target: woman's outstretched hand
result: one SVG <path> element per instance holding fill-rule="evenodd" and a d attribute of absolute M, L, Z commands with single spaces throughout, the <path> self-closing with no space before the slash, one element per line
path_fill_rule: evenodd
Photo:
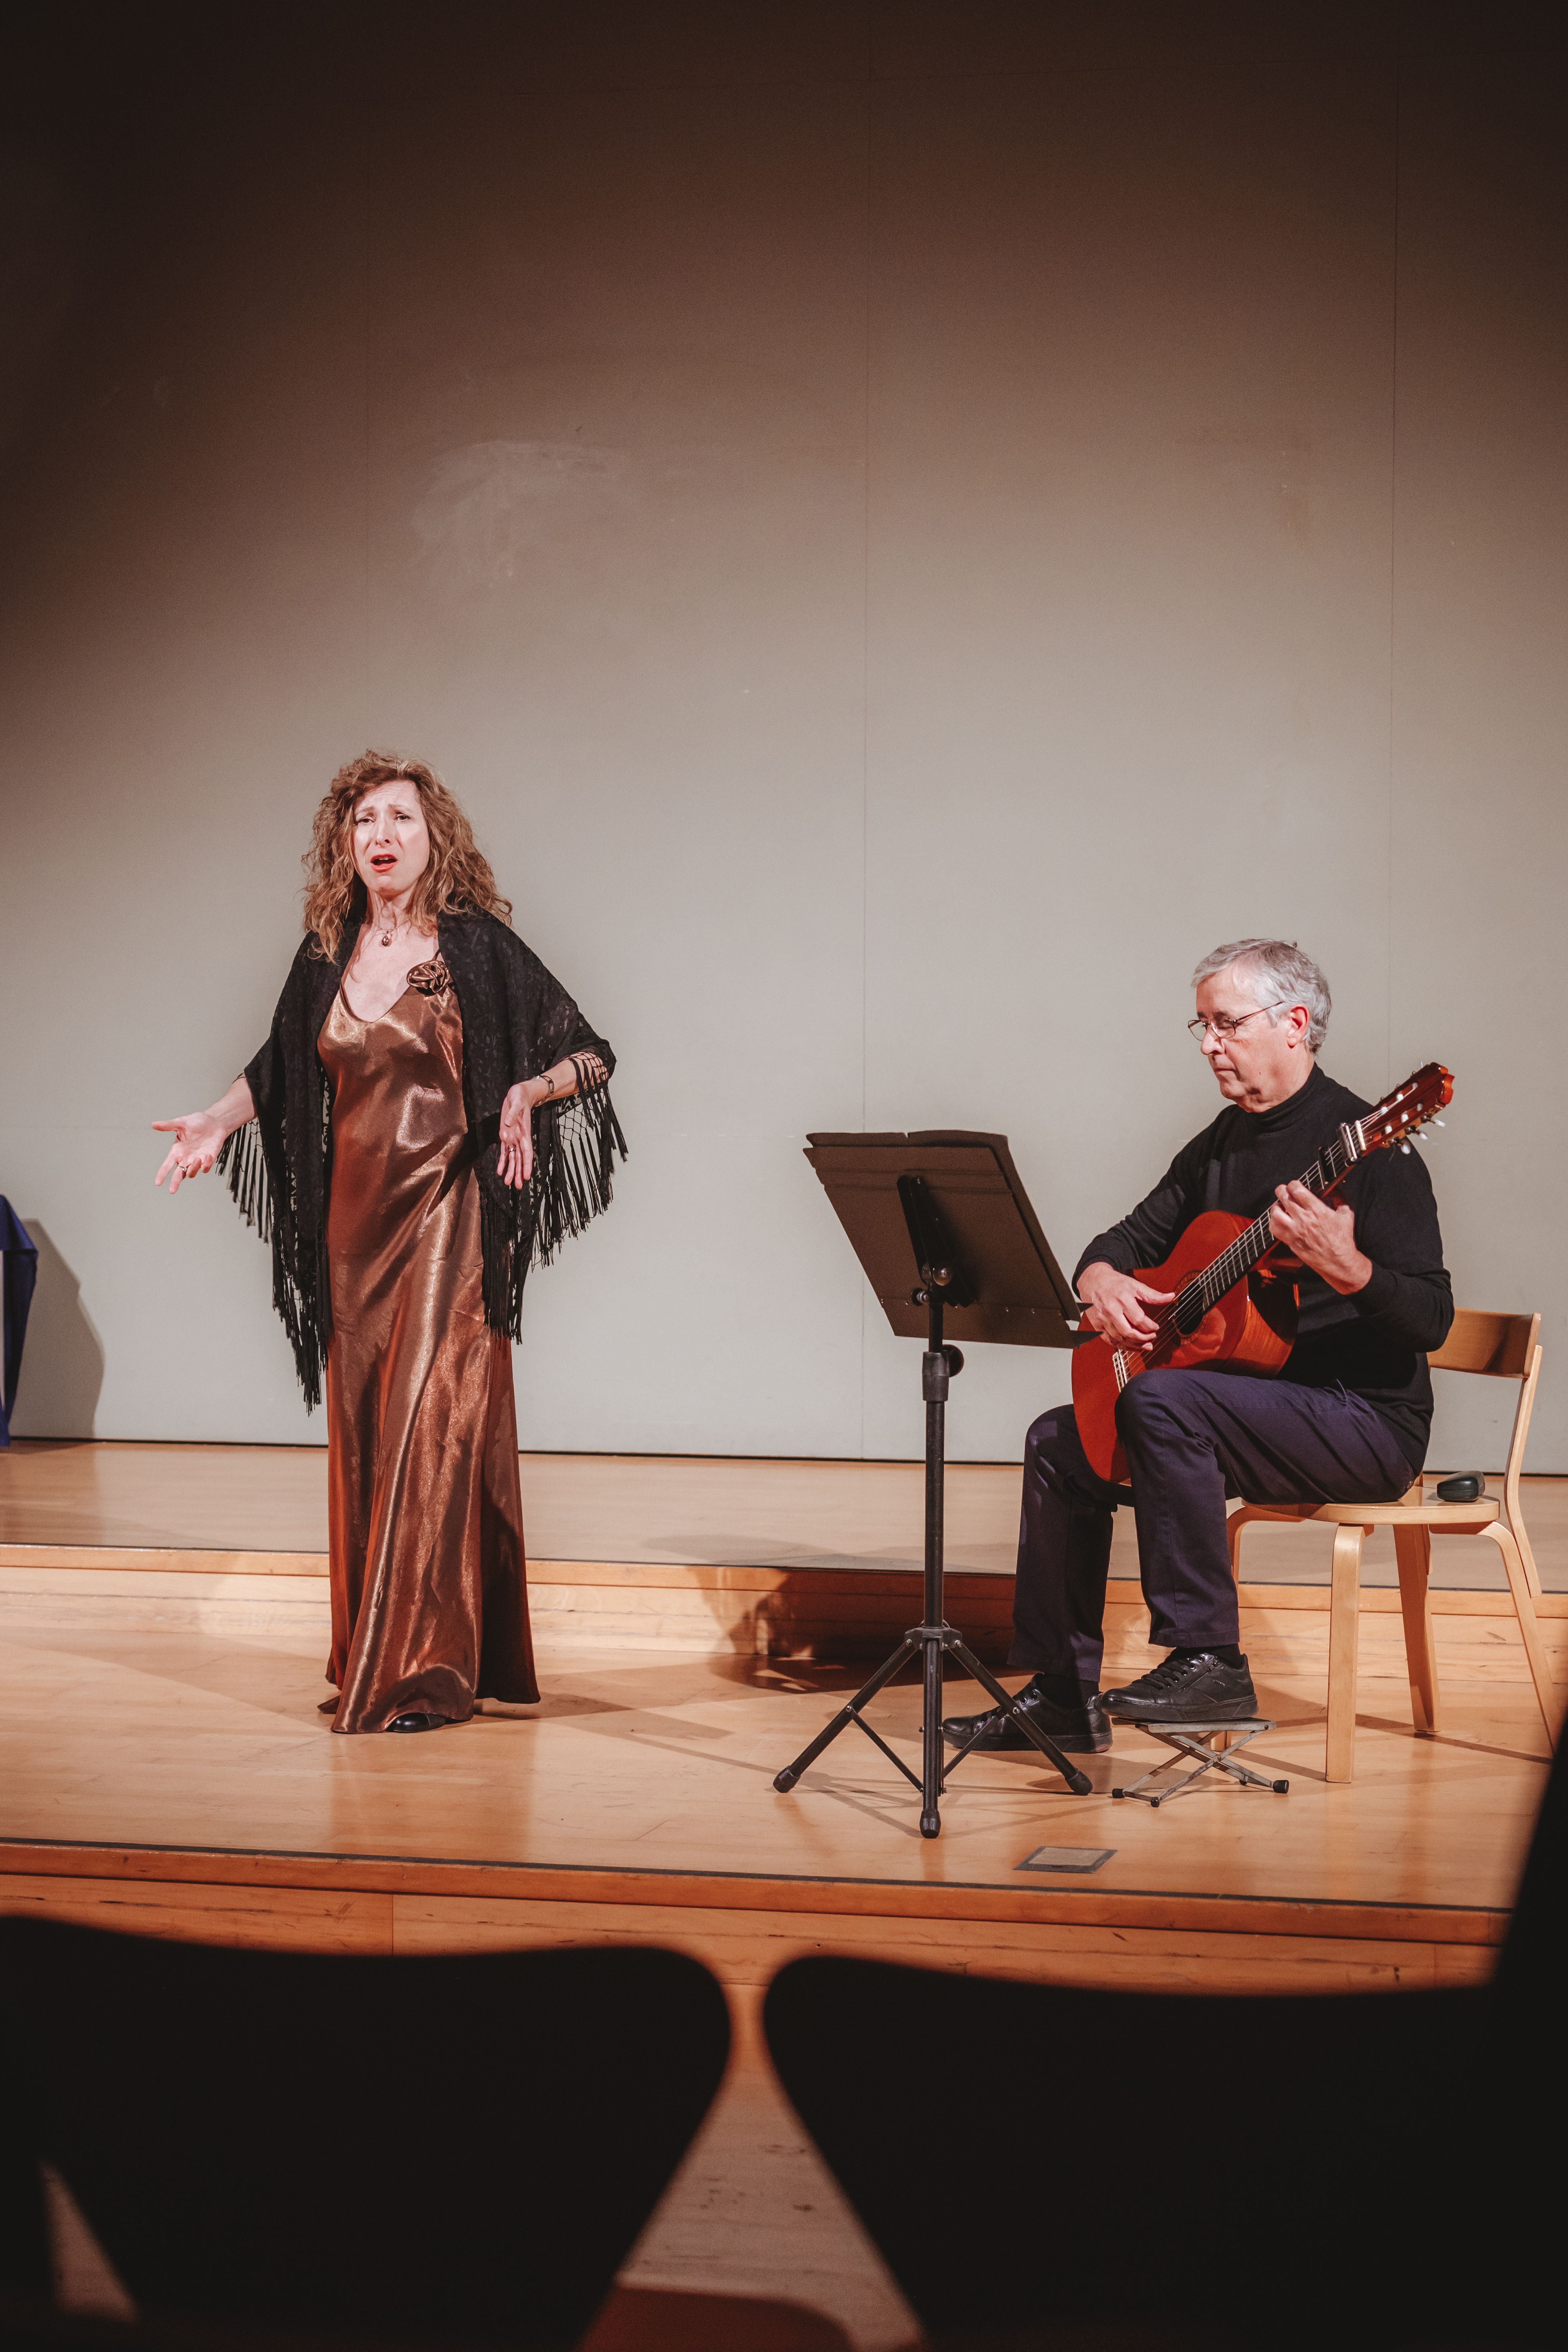
<path fill-rule="evenodd" d="M 521 1081 L 510 1088 L 503 1102 L 500 1120 L 498 1171 L 501 1183 L 520 1189 L 532 1177 L 531 1111 L 542 1090 L 537 1081 Z"/>
<path fill-rule="evenodd" d="M 183 1181 L 211 1171 L 228 1130 L 211 1111 L 200 1111 L 173 1120 L 153 1122 L 154 1131 L 173 1134 L 175 1139 L 155 1176 L 155 1184 L 161 1185 L 168 1174 L 170 1196 L 176 1192 Z"/>
<path fill-rule="evenodd" d="M 153 1181 L 160 1186 L 167 1174 L 171 1197 L 184 1181 L 211 1171 L 226 1137 L 256 1116 L 256 1108 L 247 1079 L 243 1075 L 237 1078 L 220 1099 L 206 1110 L 185 1115 L 174 1120 L 153 1122 L 155 1132 L 172 1133 L 175 1139 Z"/>

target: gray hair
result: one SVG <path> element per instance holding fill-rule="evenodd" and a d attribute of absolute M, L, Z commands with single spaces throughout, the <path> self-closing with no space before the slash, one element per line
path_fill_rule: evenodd
<path fill-rule="evenodd" d="M 1202 960 L 1192 975 L 1193 987 L 1235 966 L 1238 981 L 1248 984 L 1258 1006 L 1268 1011 L 1300 1003 L 1309 1013 L 1308 1043 L 1315 1054 L 1327 1035 L 1332 1001 L 1327 981 L 1320 967 L 1293 942 L 1254 938 L 1221 945 Z"/>

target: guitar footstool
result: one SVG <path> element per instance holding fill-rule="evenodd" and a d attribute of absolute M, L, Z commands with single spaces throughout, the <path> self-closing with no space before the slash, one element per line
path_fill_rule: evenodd
<path fill-rule="evenodd" d="M 1222 1732 L 1236 1738 L 1237 1748 L 1275 1727 L 1275 1719 L 1251 1718 L 1224 1722 L 1197 1722 L 1176 1726 L 1136 1721 L 1131 1727 L 1154 1738 L 1173 1751 L 1172 1757 L 1161 1759 L 1135 1782 L 1110 1790 L 1112 1799 L 1135 1798 L 1157 1809 L 1162 1802 L 1188 1788 L 1212 1769 L 1219 1769 L 1241 1784 L 1286 1794 L 1289 1784 L 1285 1779 L 1268 1779 L 1237 1761 L 1235 1752 L 1207 1744 Z M 1183 1756 L 1194 1760 L 1194 1769 L 1154 1792 L 1147 1785 Z"/>

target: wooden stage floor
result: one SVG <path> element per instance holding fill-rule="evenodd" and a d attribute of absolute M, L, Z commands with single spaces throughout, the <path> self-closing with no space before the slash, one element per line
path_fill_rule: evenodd
<path fill-rule="evenodd" d="M 0 1612 L 10 1702 L 0 1738 L 0 1864 L 8 1899 L 134 1913 L 147 1927 L 385 1949 L 567 1933 L 677 1936 L 708 1952 L 733 1982 L 757 1983 L 784 1950 L 831 1944 L 959 1966 L 1142 1983 L 1401 1983 L 1473 1977 L 1500 1934 L 1547 1754 L 1515 1626 L 1489 1591 L 1447 1589 L 1436 1619 L 1447 1717 L 1438 1740 L 1413 1736 L 1394 1594 L 1365 1592 L 1356 1781 L 1330 1790 L 1322 1777 L 1327 1594 L 1300 1577 L 1319 1531 L 1259 1534 L 1261 1580 L 1244 1586 L 1244 1636 L 1274 1731 L 1260 1747 L 1292 1789 L 1283 1799 L 1211 1780 L 1159 1813 L 1110 1797 L 1157 1752 L 1128 1732 L 1090 1766 L 1094 1794 L 1073 1800 L 1045 1769 L 1012 1758 L 968 1760 L 949 1792 L 941 1840 L 921 1840 L 908 1787 L 868 1743 L 848 1733 L 787 1798 L 771 1781 L 919 1609 L 907 1530 L 919 1523 L 919 1465 L 643 1462 L 626 1457 L 524 1457 L 535 1559 L 531 1571 L 545 1697 L 538 1710 L 482 1717 L 416 1742 L 336 1739 L 320 1717 L 328 1606 L 319 1535 L 321 1455 L 306 1449 L 31 1444 L 0 1456 Z M 995 1657 L 1005 1646 L 1009 1580 L 985 1567 L 1016 1510 L 1017 1468 L 978 1465 L 952 1474 L 958 1545 L 973 1564 L 952 1579 L 952 1612 Z M 1545 1581 L 1562 1582 L 1563 1481 L 1532 1481 L 1530 1507 Z M 1112 1674 L 1144 1661 L 1145 1616 L 1123 1580 L 1109 1612 Z M 919 1691 L 888 1693 L 878 1720 L 910 1761 L 918 1755 Z M 1025 1868 L 1036 1847 L 1112 1847 L 1089 1877 Z M 1563 1646 L 1568 1595 L 1547 1593 L 1547 1641 Z"/>
<path fill-rule="evenodd" d="M 771 1781 L 855 1685 L 858 1667 L 541 1641 L 543 1705 L 408 1741 L 337 1739 L 319 1714 L 327 1597 L 319 1580 L 38 1570 L 10 1573 L 4 1604 L 6 1717 L 0 1738 L 0 1898 L 171 1930 L 346 1949 L 460 1948 L 519 1935 L 649 1935 L 693 1943 L 735 1980 L 759 1982 L 785 1950 L 834 1945 L 947 1965 L 1121 1983 L 1352 1984 L 1468 1980 L 1490 1964 L 1544 1775 L 1545 1743 L 1532 1696 L 1491 1621 L 1438 1621 L 1448 1727 L 1436 1741 L 1413 1737 L 1394 1620 L 1365 1619 L 1356 1781 L 1331 1789 L 1322 1779 L 1323 1619 L 1250 1610 L 1245 1636 L 1265 1706 L 1280 1723 L 1255 1750 L 1292 1784 L 1283 1799 L 1211 1780 L 1158 1813 L 1109 1796 L 1158 1751 L 1124 1731 L 1110 1755 L 1087 1760 L 1095 1793 L 1074 1800 L 1047 1771 L 1016 1759 L 970 1759 L 947 1794 L 942 1839 L 921 1841 L 909 1788 L 868 1742 L 847 1733 L 787 1798 Z M 1024 1869 L 1040 1844 L 1114 1849 L 1089 1879 Z M 907 1685 L 889 1693 L 876 1719 L 913 1763 L 921 1696 Z M 1134 1610 L 1111 1612 L 1118 1674 L 1148 1658 Z"/>
<path fill-rule="evenodd" d="M 342 1951 L 423 1951 L 631 1937 L 682 1946 L 710 1961 L 730 1987 L 740 2038 L 731 2084 L 626 2276 L 634 2284 L 797 2295 L 832 2315 L 869 2352 L 907 2341 L 911 2323 L 757 2055 L 759 1993 L 787 1956 L 827 1948 L 1034 1979 L 1194 1989 L 1371 1989 L 1478 1981 L 1491 1968 L 1546 1770 L 1547 1746 L 1512 1617 L 1455 1561 L 1435 1611 L 1447 1716 L 1440 1738 L 1414 1737 L 1394 1593 L 1374 1584 L 1363 1596 L 1356 1780 L 1330 1789 L 1322 1778 L 1327 1621 L 1311 1534 L 1263 1535 L 1244 1591 L 1243 1637 L 1274 1731 L 1252 1750 L 1291 1783 L 1285 1797 L 1209 1780 L 1157 1813 L 1110 1796 L 1159 1752 L 1130 1733 L 1088 1765 L 1095 1792 L 1078 1800 L 1031 1761 L 972 1759 L 954 1779 L 939 1842 L 919 1838 L 913 1793 L 869 1743 L 848 1732 L 787 1798 L 771 1781 L 918 1612 L 919 1466 L 523 1458 L 543 1703 L 413 1740 L 333 1738 L 319 1712 L 327 1634 L 320 1454 L 300 1449 L 18 1444 L 0 1457 L 0 1625 L 7 1703 L 0 1732 L 0 1905 L 155 1933 Z M 952 1475 L 958 1553 L 951 1611 L 995 1657 L 1005 1642 L 1018 1469 L 964 1465 Z M 1568 1482 L 1532 1480 L 1527 1507 L 1547 1591 L 1542 1622 L 1560 1682 L 1568 1680 Z M 1108 1612 L 1110 1675 L 1146 1662 L 1146 1617 L 1123 1580 Z M 921 1694 L 906 1685 L 879 1702 L 878 1725 L 916 1765 Z M 1024 1868 L 1039 1846 L 1113 1849 L 1091 1876 Z M 1131 1526 L 1118 1527 L 1119 1566 L 1137 1573 Z"/>

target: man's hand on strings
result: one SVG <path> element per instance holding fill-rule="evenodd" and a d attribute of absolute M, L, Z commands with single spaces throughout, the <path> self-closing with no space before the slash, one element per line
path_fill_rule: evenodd
<path fill-rule="evenodd" d="M 1145 1352 L 1157 1338 L 1157 1326 L 1149 1310 L 1173 1303 L 1174 1294 L 1163 1293 L 1103 1262 L 1084 1268 L 1076 1286 L 1085 1304 L 1084 1325 L 1106 1337 L 1113 1345 Z"/>
<path fill-rule="evenodd" d="M 1275 1237 L 1340 1295 L 1349 1295 L 1363 1288 L 1373 1272 L 1372 1262 L 1356 1247 L 1354 1214 L 1350 1206 L 1323 1201 L 1297 1181 L 1277 1187 L 1275 1202 L 1269 1212 L 1270 1227 Z"/>

